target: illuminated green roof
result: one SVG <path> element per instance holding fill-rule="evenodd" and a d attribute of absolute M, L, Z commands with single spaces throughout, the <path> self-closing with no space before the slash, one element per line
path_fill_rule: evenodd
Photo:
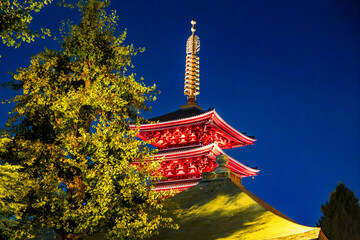
<path fill-rule="evenodd" d="M 316 239 L 319 234 L 320 228 L 303 226 L 296 223 L 267 204 L 255 196 L 238 183 L 231 182 L 230 179 L 203 182 L 176 195 L 168 201 L 175 204 L 168 207 L 169 213 L 180 226 L 180 230 L 172 230 L 166 229 L 153 239 L 205 239 L 209 240 L 214 239 L 241 239 L 245 240 L 266 239 Z"/>

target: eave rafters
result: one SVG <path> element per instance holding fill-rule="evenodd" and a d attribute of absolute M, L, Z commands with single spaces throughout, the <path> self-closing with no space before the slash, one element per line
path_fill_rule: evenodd
<path fill-rule="evenodd" d="M 256 140 L 249 137 L 233 128 L 220 117 L 214 109 L 212 110 L 195 116 L 169 121 L 164 121 L 159 123 L 143 124 L 139 126 L 140 133 L 138 135 L 139 138 L 145 141 L 147 141 L 151 139 L 154 132 L 159 131 L 165 131 L 185 127 L 191 125 L 191 126 L 200 125 L 204 125 L 209 129 L 214 131 L 218 134 L 225 138 L 228 142 L 232 142 L 231 144 L 227 144 L 220 147 L 224 149 L 229 148 L 239 147 L 248 145 L 252 145 Z M 136 128 L 136 126 L 132 125 L 131 128 Z M 155 142 L 155 146 L 159 147 Z"/>
<path fill-rule="evenodd" d="M 229 161 L 228 166 L 232 171 L 237 173 L 243 176 L 256 176 L 260 170 L 249 167 L 241 163 L 225 153 L 223 151 L 215 142 L 206 146 L 202 146 L 197 148 L 185 149 L 177 151 L 171 151 L 164 153 L 159 153 L 155 154 L 155 160 L 163 158 L 165 159 L 162 161 L 170 161 L 187 158 L 188 157 L 197 157 L 204 156 L 215 159 L 219 154 L 225 154 L 229 157 Z"/>
<path fill-rule="evenodd" d="M 159 117 L 162 121 L 157 123 L 143 124 L 139 126 L 132 125 L 131 128 L 140 130 L 137 137 L 155 146 L 159 151 L 154 155 L 154 160 L 162 160 L 158 170 L 165 178 L 156 184 L 154 190 L 160 191 L 170 189 L 178 189 L 181 191 L 193 186 L 202 180 L 202 172 L 210 172 L 214 170 L 217 165 L 215 161 L 216 157 L 224 153 L 223 149 L 239 147 L 253 144 L 256 140 L 236 130 L 227 123 L 212 109 L 200 114 L 195 115 L 191 115 L 197 112 L 192 110 L 189 117 L 189 110 L 185 114 L 180 110 Z M 259 170 L 252 168 L 241 163 L 228 155 L 229 159 L 227 167 L 233 172 L 240 178 L 258 175 Z M 175 118 L 182 115 L 188 115 L 187 117 L 179 118 Z M 176 120 L 163 121 L 168 118 Z M 134 164 L 137 164 L 135 160 Z"/>

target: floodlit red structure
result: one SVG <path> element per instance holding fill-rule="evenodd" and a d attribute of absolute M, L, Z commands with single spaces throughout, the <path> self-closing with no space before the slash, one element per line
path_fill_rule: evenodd
<path fill-rule="evenodd" d="M 141 124 L 139 138 L 146 141 L 151 140 L 155 141 L 152 144 L 161 150 L 190 146 L 194 146 L 207 145 L 215 141 L 220 148 L 225 149 L 244 146 L 253 144 L 255 140 L 236 130 L 228 124 L 216 113 L 215 109 L 210 109 L 206 111 L 193 107 L 194 108 L 185 108 L 150 120 L 160 122 L 153 124 Z"/>
<path fill-rule="evenodd" d="M 238 131 L 232 127 L 221 118 L 214 109 L 203 110 L 196 104 L 196 96 L 200 93 L 199 82 L 199 58 L 197 54 L 200 49 L 200 41 L 198 36 L 194 35 L 196 22 L 193 20 L 192 34 L 187 41 L 187 50 L 185 84 L 185 95 L 188 95 L 188 99 L 187 104 L 182 106 L 179 110 L 151 119 L 153 123 L 140 125 L 138 137 L 143 140 L 149 142 L 159 150 L 154 159 L 165 158 L 161 165 L 160 170 L 165 179 L 156 184 L 155 190 L 179 189 L 181 191 L 196 185 L 201 179 L 202 172 L 212 172 L 217 165 L 215 161 L 216 155 L 225 154 L 222 149 L 226 149 L 240 147 L 254 144 L 256 139 Z M 258 170 L 247 166 L 234 159 L 229 156 L 229 162 L 227 165 L 231 171 L 238 175 L 240 178 L 257 175 Z"/>

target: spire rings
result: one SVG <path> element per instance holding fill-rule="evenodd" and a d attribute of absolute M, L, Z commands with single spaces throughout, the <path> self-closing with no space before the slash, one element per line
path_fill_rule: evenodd
<path fill-rule="evenodd" d="M 186 45 L 186 51 L 187 57 L 186 55 L 185 77 L 185 81 L 184 94 L 188 96 L 188 100 L 196 100 L 196 96 L 200 94 L 200 81 L 199 58 L 198 54 L 200 50 L 200 40 L 198 36 L 193 33 L 197 30 L 195 28 L 196 20 L 191 21 L 192 26 L 191 30 L 192 34 L 188 39 Z"/>

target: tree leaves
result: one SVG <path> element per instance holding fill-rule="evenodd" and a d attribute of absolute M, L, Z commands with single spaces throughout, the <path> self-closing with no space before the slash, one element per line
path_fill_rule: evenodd
<path fill-rule="evenodd" d="M 31 14 L 34 12 L 38 12 L 46 5 L 52 2 L 52 0 L 37 0 L 21 1 L 21 3 L 17 0 L 0 0 L 0 36 L 3 43 L 10 47 L 14 47 L 16 48 L 20 46 L 22 42 L 27 42 L 29 43 L 34 41 L 34 39 L 38 37 L 45 38 L 45 36 L 51 36 L 50 30 L 42 28 L 40 33 L 33 30 L 29 29 L 29 25 L 33 18 Z"/>
<path fill-rule="evenodd" d="M 108 5 L 107 1 L 90 0 L 80 2 L 75 5 L 83 16 L 81 23 L 77 25 L 69 25 L 60 42 L 62 50 L 56 51 L 47 49 L 33 57 L 29 67 L 20 69 L 13 76 L 15 81 L 9 85 L 14 89 L 21 89 L 23 93 L 12 99 L 15 106 L 6 128 L 2 130 L 0 160 L 11 166 L 20 165 L 19 171 L 24 178 L 18 201 L 22 206 L 16 208 L 10 217 L 1 214 L 0 223 L 12 219 L 16 221 L 16 226 L 9 227 L 7 232 L 14 239 L 25 239 L 34 236 L 38 228 L 54 229 L 62 238 L 76 239 L 99 232 L 105 232 L 110 239 L 143 239 L 156 233 L 160 227 L 175 227 L 170 219 L 162 216 L 162 203 L 169 193 L 152 191 L 151 178 L 155 181 L 161 177 L 157 171 L 159 163 L 155 161 L 146 161 L 152 159 L 152 152 L 139 140 L 135 138 L 137 131 L 130 129 L 129 124 L 140 124 L 141 118 L 138 113 L 151 109 L 145 104 L 155 98 L 155 86 L 148 87 L 133 74 L 126 74 L 126 67 L 132 66 L 131 59 L 138 51 L 132 46 L 122 45 L 127 33 L 115 34 L 117 17 L 113 14 L 107 15 L 104 7 Z M 139 164 L 135 166 L 131 164 L 135 159 Z M 10 204 L 7 200 L 0 200 L 5 204 Z"/>

